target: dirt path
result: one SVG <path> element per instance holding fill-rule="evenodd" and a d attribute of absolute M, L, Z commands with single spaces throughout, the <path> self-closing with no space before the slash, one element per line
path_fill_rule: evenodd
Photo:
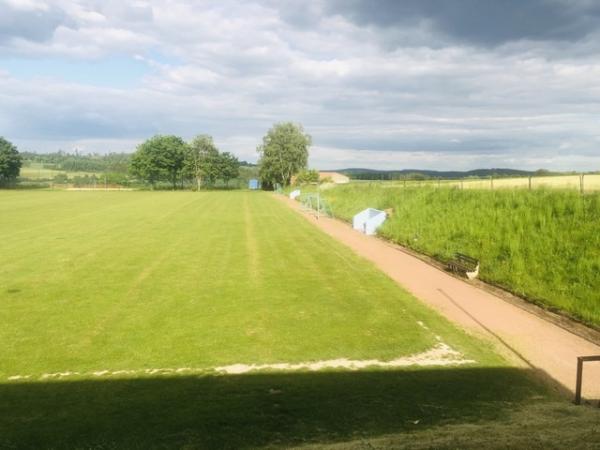
<path fill-rule="evenodd" d="M 346 223 L 337 220 L 322 217 L 318 220 L 311 214 L 302 211 L 299 203 L 280 196 L 276 196 L 325 232 L 348 246 L 358 254 L 374 263 L 377 267 L 420 299 L 466 330 L 484 337 L 494 342 L 499 351 L 517 365 L 534 368 L 548 375 L 569 391 L 574 391 L 576 371 L 576 357 L 584 355 L 600 355 L 600 347 L 536 315 L 451 275 L 403 251 L 402 248 L 373 237 L 366 236 L 354 230 Z M 600 363 L 585 363 L 583 393 L 586 398 L 600 399 Z"/>

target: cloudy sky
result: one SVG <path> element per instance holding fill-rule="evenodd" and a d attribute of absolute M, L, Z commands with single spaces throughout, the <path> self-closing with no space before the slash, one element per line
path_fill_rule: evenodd
<path fill-rule="evenodd" d="M 256 146 L 274 121 L 300 122 L 313 137 L 311 165 L 317 168 L 356 167 L 458 169 L 497 167 L 600 170 L 600 0 L 253 0 L 244 1 L 0 0 L 0 134 L 17 144 L 21 150 L 46 151 L 77 149 L 84 152 L 132 151 L 143 139 L 155 134 L 176 134 L 188 139 L 197 134 L 212 134 L 219 146 L 249 161 L 256 160 Z"/>

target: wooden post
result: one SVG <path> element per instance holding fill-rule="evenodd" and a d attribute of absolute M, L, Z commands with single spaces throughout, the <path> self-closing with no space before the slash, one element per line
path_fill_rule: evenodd
<path fill-rule="evenodd" d="M 582 404 L 581 403 L 582 378 L 583 364 L 583 360 L 580 356 L 579 358 L 578 356 L 577 361 L 576 385 L 574 404 L 578 405 Z"/>
<path fill-rule="evenodd" d="M 576 379 L 575 396 L 574 403 L 577 405 L 581 404 L 582 392 L 583 363 L 586 362 L 596 361 L 600 361 L 600 355 L 594 355 L 592 356 L 581 356 L 577 357 L 577 368 Z"/>
<path fill-rule="evenodd" d="M 528 178 L 528 185 L 530 192 L 532 188 L 532 177 L 531 174 Z"/>
<path fill-rule="evenodd" d="M 584 174 L 580 174 L 580 192 L 583 196 L 584 192 Z"/>

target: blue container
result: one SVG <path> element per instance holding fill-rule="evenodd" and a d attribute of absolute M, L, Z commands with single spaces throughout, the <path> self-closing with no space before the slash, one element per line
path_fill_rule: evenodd
<path fill-rule="evenodd" d="M 260 188 L 260 184 L 258 180 L 256 179 L 250 179 L 248 184 L 248 188 L 252 190 L 256 190 Z"/>

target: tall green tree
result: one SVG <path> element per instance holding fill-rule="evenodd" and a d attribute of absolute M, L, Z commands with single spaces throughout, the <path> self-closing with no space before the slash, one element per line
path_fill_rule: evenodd
<path fill-rule="evenodd" d="M 219 155 L 219 171 L 218 178 L 222 179 L 227 186 L 228 186 L 230 180 L 239 177 L 239 167 L 240 165 L 238 159 L 232 154 L 228 152 L 224 152 Z"/>
<path fill-rule="evenodd" d="M 208 135 L 197 135 L 190 143 L 187 148 L 184 164 L 184 171 L 186 178 L 195 179 L 198 191 L 200 189 L 203 181 L 204 180 L 211 184 L 216 180 L 218 174 L 219 156 L 219 151 L 215 145 L 212 137 Z"/>
<path fill-rule="evenodd" d="M 158 181 L 167 181 L 171 183 L 174 190 L 177 186 L 177 182 L 181 179 L 183 166 L 187 148 L 187 144 L 179 137 L 170 135 L 166 136 L 157 135 L 147 140 L 138 147 L 131 159 L 130 170 L 133 175 L 149 183 L 154 187 Z"/>
<path fill-rule="evenodd" d="M 307 167 L 309 148 L 312 142 L 311 138 L 304 130 L 302 125 L 289 122 L 275 124 L 267 133 L 263 139 L 263 143 L 257 149 L 260 156 L 259 163 L 259 175 L 264 184 L 274 186 L 278 184 L 285 186 L 289 185 L 292 176 Z"/>
<path fill-rule="evenodd" d="M 0 137 L 0 186 L 7 186 L 15 182 L 20 173 L 20 169 L 22 164 L 22 160 L 16 146 L 2 137 Z"/>

